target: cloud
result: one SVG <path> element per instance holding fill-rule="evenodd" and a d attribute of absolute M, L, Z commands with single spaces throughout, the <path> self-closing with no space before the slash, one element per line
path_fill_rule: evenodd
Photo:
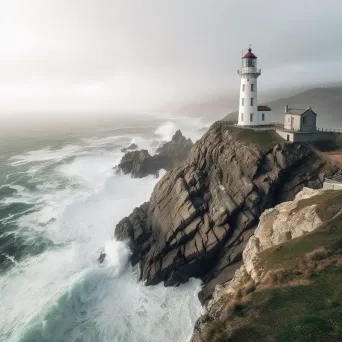
<path fill-rule="evenodd" d="M 59 111 L 67 113 L 74 111 L 113 111 L 155 108 L 163 104 L 232 91 L 239 85 L 236 71 L 240 65 L 241 50 L 252 44 L 263 72 L 260 79 L 264 90 L 280 87 L 339 80 L 342 70 L 339 62 L 342 48 L 339 44 L 342 6 L 340 1 L 303 0 L 299 1 L 291 0 L 284 2 L 265 0 L 255 1 L 185 0 L 119 0 L 7 0 L 0 2 L 0 116 L 10 112 L 33 111 Z"/>

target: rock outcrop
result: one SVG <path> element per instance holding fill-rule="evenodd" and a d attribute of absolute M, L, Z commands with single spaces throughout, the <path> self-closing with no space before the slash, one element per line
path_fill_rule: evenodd
<path fill-rule="evenodd" d="M 166 173 L 154 188 L 150 201 L 135 209 L 131 215 L 118 223 L 115 230 L 115 237 L 120 240 L 130 239 L 133 250 L 132 263 L 140 262 L 141 278 L 149 286 L 163 281 L 166 286 L 175 285 L 188 281 L 192 277 L 198 277 L 204 280 L 204 286 L 200 294 L 201 302 L 206 303 L 211 297 L 216 285 L 225 283 L 233 278 L 235 271 L 242 265 L 242 251 L 258 224 L 260 215 L 264 210 L 284 201 L 291 200 L 305 186 L 321 188 L 323 179 L 319 171 L 325 162 L 306 144 L 280 142 L 269 132 L 255 132 L 251 130 L 242 130 L 222 122 L 217 122 L 209 130 L 194 146 L 185 162 Z M 252 142 L 248 131 L 253 132 L 252 136 L 256 143 Z"/>
<path fill-rule="evenodd" d="M 183 162 L 187 157 L 193 145 L 190 139 L 186 139 L 179 129 L 173 136 L 171 141 L 163 144 L 157 150 L 155 155 L 151 156 L 147 150 L 130 151 L 125 154 L 117 167 L 117 171 L 121 171 L 125 174 L 131 174 L 131 178 L 141 178 L 151 174 L 152 175 L 157 175 L 159 170 L 162 169 L 169 170 Z"/>
<path fill-rule="evenodd" d="M 151 156 L 147 150 L 139 150 L 135 151 L 130 151 L 125 154 L 122 158 L 119 164 L 116 168 L 118 172 L 122 172 L 125 174 L 131 174 L 131 178 L 141 178 L 145 177 L 149 175 L 153 175 L 157 176 L 159 170 L 162 168 L 161 165 L 157 159 Z"/>
<path fill-rule="evenodd" d="M 121 149 L 121 152 L 125 152 L 124 153 L 128 151 L 133 151 L 137 149 L 138 149 L 138 145 L 134 143 L 131 143 L 128 147 L 124 148 Z"/>
<path fill-rule="evenodd" d="M 188 156 L 190 151 L 193 146 L 191 139 L 186 139 L 182 134 L 180 130 L 177 130 L 173 136 L 170 142 L 166 142 L 159 147 L 156 152 L 156 157 L 163 166 L 164 170 L 169 170 L 181 164 Z"/>
<path fill-rule="evenodd" d="M 208 320 L 223 319 L 227 313 L 224 309 L 237 293 L 244 285 L 247 279 L 251 279 L 254 284 L 258 285 L 262 280 L 267 272 L 259 269 L 259 257 L 260 253 L 271 247 L 273 247 L 310 233 L 320 228 L 324 229 L 324 225 L 335 219 L 342 216 L 342 191 L 328 190 L 316 190 L 305 188 L 295 198 L 293 201 L 285 202 L 265 211 L 261 216 L 258 226 L 254 233 L 250 238 L 243 252 L 243 258 L 241 267 L 237 269 L 231 281 L 224 284 L 216 286 L 213 297 L 209 302 L 206 308 L 206 316 L 199 319 L 196 325 L 193 337 L 191 342 L 202 342 L 201 336 L 205 329 Z"/>

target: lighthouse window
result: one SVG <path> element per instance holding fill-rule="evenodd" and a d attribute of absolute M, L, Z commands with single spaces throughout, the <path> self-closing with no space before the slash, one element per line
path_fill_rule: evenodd
<path fill-rule="evenodd" d="M 243 84 L 242 86 L 242 90 L 244 93 L 245 89 L 245 84 Z"/>
<path fill-rule="evenodd" d="M 241 98 L 241 105 L 244 106 L 244 98 Z"/>
<path fill-rule="evenodd" d="M 265 121 L 265 115 L 266 114 L 262 113 L 262 121 Z"/>
<path fill-rule="evenodd" d="M 254 104 L 254 98 L 251 98 L 250 101 L 250 105 L 253 106 Z"/>
<path fill-rule="evenodd" d="M 251 113 L 250 116 L 250 121 L 253 122 L 253 113 Z"/>
<path fill-rule="evenodd" d="M 251 86 L 251 90 L 253 93 L 254 89 L 254 84 L 252 82 Z"/>
<path fill-rule="evenodd" d="M 244 115 L 245 114 L 241 113 L 241 121 L 245 120 L 244 119 Z"/>

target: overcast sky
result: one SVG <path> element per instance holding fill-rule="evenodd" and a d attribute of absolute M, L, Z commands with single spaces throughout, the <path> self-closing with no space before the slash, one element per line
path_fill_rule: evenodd
<path fill-rule="evenodd" d="M 31 0 L 0 0 L 0 114 L 3 118 L 16 112 L 43 112 L 47 115 L 57 112 L 110 112 L 124 110 L 145 110 L 174 102 L 189 101 L 231 91 L 239 87 L 239 79 L 236 73 L 241 61 L 241 50 L 252 44 L 253 50 L 258 57 L 258 66 L 262 69 L 259 91 L 280 87 L 286 87 L 317 82 L 342 81 L 342 48 L 341 39 L 342 0 L 257 0 Z"/>

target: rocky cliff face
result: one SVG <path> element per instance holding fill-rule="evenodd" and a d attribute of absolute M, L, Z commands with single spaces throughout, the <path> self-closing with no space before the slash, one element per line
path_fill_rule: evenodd
<path fill-rule="evenodd" d="M 193 145 L 190 139 L 186 139 L 179 129 L 173 136 L 171 141 L 165 143 L 157 149 L 156 154 L 151 156 L 147 150 L 139 150 L 129 151 L 125 154 L 117 167 L 117 171 L 121 171 L 125 174 L 131 174 L 132 178 L 142 178 L 148 175 L 157 175 L 159 170 L 162 169 L 169 170 L 178 165 L 186 159 Z M 132 144 L 129 148 L 121 151 L 125 152 L 129 149 L 132 150 L 137 147 L 131 148 Z"/>
<path fill-rule="evenodd" d="M 241 267 L 236 271 L 231 281 L 224 284 L 216 286 L 213 297 L 209 302 L 207 306 L 206 316 L 199 319 L 196 325 L 193 337 L 191 342 L 198 342 L 207 341 L 207 338 L 203 338 L 207 323 L 217 320 L 224 320 L 227 314 L 225 309 L 236 296 L 238 291 L 242 291 L 247 279 L 257 286 L 267 277 L 268 270 L 260 268 L 260 253 L 272 247 L 279 245 L 317 230 L 325 231 L 327 225 L 331 222 L 338 220 L 338 226 L 342 215 L 342 191 L 330 190 L 315 190 L 306 188 L 296 196 L 294 201 L 285 202 L 265 211 L 261 216 L 258 227 L 250 238 L 243 252 L 243 259 Z M 285 254 L 281 259 L 291 258 Z M 301 247 L 305 252 L 305 245 Z M 306 246 L 311 246 L 309 241 Z"/>
<path fill-rule="evenodd" d="M 256 132 L 249 130 L 240 130 L 223 122 L 217 122 L 209 130 L 194 146 L 185 162 L 166 173 L 154 188 L 150 201 L 135 209 L 129 217 L 125 218 L 116 226 L 115 237 L 120 240 L 130 239 L 133 252 L 132 263 L 140 262 L 141 276 L 148 286 L 164 281 L 166 286 L 175 285 L 188 281 L 192 277 L 200 277 L 204 282 L 204 286 L 199 296 L 203 304 L 210 299 L 216 285 L 225 283 L 232 279 L 235 271 L 241 266 L 243 249 L 258 223 L 260 214 L 266 209 L 286 200 L 292 200 L 304 186 L 320 188 L 323 180 L 319 170 L 324 163 L 307 144 L 288 144 L 284 142 L 277 143 L 269 132 Z M 258 144 L 251 143 L 251 137 L 256 140 Z"/>

